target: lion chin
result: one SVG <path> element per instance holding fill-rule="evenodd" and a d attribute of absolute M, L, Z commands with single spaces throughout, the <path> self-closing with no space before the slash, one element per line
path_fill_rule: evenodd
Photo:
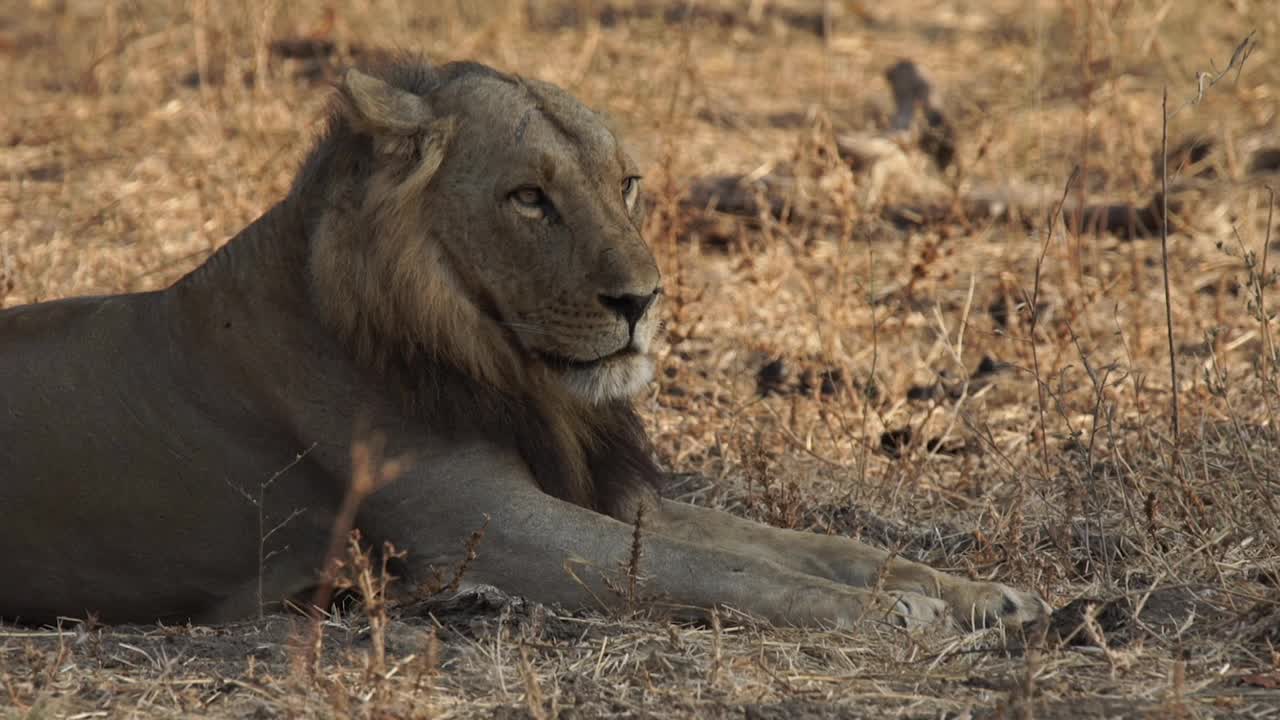
<path fill-rule="evenodd" d="M 607 358 L 588 365 L 574 365 L 557 369 L 563 382 L 572 394 L 588 404 L 597 405 L 613 400 L 631 398 L 641 391 L 654 379 L 654 362 L 649 356 L 637 353 Z"/>

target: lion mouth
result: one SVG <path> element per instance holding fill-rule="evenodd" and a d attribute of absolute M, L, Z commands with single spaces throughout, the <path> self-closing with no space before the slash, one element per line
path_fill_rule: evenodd
<path fill-rule="evenodd" d="M 545 367 L 563 382 L 572 395 L 593 405 L 612 400 L 632 397 L 642 390 L 654 377 L 654 361 L 632 343 L 620 350 L 588 360 L 578 359 L 540 351 L 536 355 L 545 363 Z"/>
<path fill-rule="evenodd" d="M 553 369 L 562 371 L 594 369 L 615 360 L 639 356 L 641 352 L 629 345 L 619 350 L 590 360 L 574 359 L 552 353 L 538 351 L 538 355 L 544 363 Z"/>

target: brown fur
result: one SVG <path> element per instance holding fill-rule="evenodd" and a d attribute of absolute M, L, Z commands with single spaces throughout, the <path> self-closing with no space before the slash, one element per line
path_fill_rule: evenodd
<path fill-rule="evenodd" d="M 872 613 L 904 622 L 1027 622 L 1047 609 L 1033 594 L 940 573 L 849 539 L 781 530 L 657 497 L 658 468 L 629 398 L 649 383 L 661 295 L 659 272 L 640 234 L 643 219 L 636 168 L 598 116 L 558 88 L 465 63 L 435 68 L 410 60 L 344 78 L 331 120 L 286 197 L 185 278 L 158 292 L 60 300 L 0 311 L 0 565 L 0 615 L 38 621 L 91 612 L 108 621 L 240 619 L 304 592 L 316 582 L 334 531 L 353 523 L 375 548 L 389 541 L 405 551 L 405 588 L 458 564 L 474 529 L 488 528 L 463 582 L 488 583 L 545 602 L 583 608 L 609 598 L 610 576 L 644 544 L 647 589 L 686 610 L 725 603 L 788 625 L 853 625 Z M 400 478 L 363 498 L 355 518 L 349 518 L 350 434 L 357 416 L 384 433 L 386 451 L 415 458 Z M 643 507 L 645 533 L 632 528 Z"/>
<path fill-rule="evenodd" d="M 646 436 L 627 400 L 618 400 L 598 408 L 573 397 L 543 364 L 529 357 L 509 333 L 496 323 L 486 289 L 469 277 L 466 257 L 459 257 L 441 243 L 413 241 L 453 230 L 449 218 L 428 216 L 419 210 L 447 152 L 466 152 L 451 145 L 455 137 L 455 118 L 434 119 L 423 133 L 427 140 L 419 150 L 406 137 L 370 142 L 365 129 L 358 127 L 349 95 L 338 94 L 324 137 L 312 152 L 296 184 L 294 195 L 332 194 L 336 189 L 312 185 L 340 174 L 360 178 L 357 170 L 388 159 L 399 166 L 390 174 L 364 174 L 365 188 L 343 189 L 352 215 L 330 218 L 330 224 L 314 232 L 308 267 L 315 301 L 325 319 L 361 361 L 392 378 L 406 390 L 407 409 L 439 428 L 463 427 L 497 437 L 514 437 L 544 492 L 609 514 L 625 512 L 659 480 Z M 405 92 L 426 95 L 446 84 L 482 77 L 498 79 L 528 89 L 553 125 L 564 127 L 554 110 L 566 110 L 518 78 L 464 62 L 436 70 L 410 58 L 371 70 L 374 76 Z M 367 219 L 369 227 L 351 225 L 353 219 Z M 606 474 L 592 470 L 624 470 Z"/>

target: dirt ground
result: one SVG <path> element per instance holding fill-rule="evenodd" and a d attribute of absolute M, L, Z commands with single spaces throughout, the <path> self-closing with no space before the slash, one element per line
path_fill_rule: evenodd
<path fill-rule="evenodd" d="M 642 165 L 653 210 L 647 232 L 670 292 L 658 383 L 639 402 L 671 481 L 668 494 L 783 526 L 859 536 L 951 571 L 1037 589 L 1057 609 L 1051 625 L 1024 636 L 994 630 L 965 634 L 869 627 L 853 632 L 795 631 L 728 614 L 717 623 L 677 624 L 641 602 L 632 613 L 565 612 L 484 590 L 391 611 L 385 620 L 355 605 L 326 622 L 323 651 L 311 663 L 302 619 L 284 614 L 222 627 L 100 627 L 76 617 L 55 628 L 0 626 L 0 718 L 219 717 L 1198 718 L 1280 718 L 1280 362 L 1272 319 L 1280 228 L 1269 207 L 1280 167 L 1280 66 L 1273 48 L 1280 20 L 1271 2 L 1079 1 L 526 0 L 422 3 L 399 0 L 19 0 L 0 14 L 0 307 L 64 296 L 160 288 L 185 273 L 282 195 L 316 131 L 337 69 L 393 48 L 422 51 L 435 62 L 467 57 L 561 84 L 610 115 Z M 898 135 L 886 68 L 906 58 L 930 76 L 938 124 L 921 115 Z M 1159 229 L 1162 117 L 1167 117 L 1170 226 L 1165 260 Z M 978 202 L 994 189 L 1017 203 Z"/>

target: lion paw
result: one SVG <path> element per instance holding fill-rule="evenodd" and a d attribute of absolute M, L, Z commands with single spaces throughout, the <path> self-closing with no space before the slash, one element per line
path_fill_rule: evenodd
<path fill-rule="evenodd" d="M 990 582 L 966 582 L 943 594 L 951 607 L 956 620 L 962 627 L 980 629 L 1002 625 L 1009 627 L 1019 627 L 1046 619 L 1053 609 L 1037 594 L 1015 589 L 1000 583 Z"/>
<path fill-rule="evenodd" d="M 889 612 L 890 619 L 898 626 L 908 628 L 930 626 L 940 622 L 945 623 L 950 620 L 950 611 L 948 603 L 944 600 L 913 592 L 888 592 L 894 604 Z"/>

